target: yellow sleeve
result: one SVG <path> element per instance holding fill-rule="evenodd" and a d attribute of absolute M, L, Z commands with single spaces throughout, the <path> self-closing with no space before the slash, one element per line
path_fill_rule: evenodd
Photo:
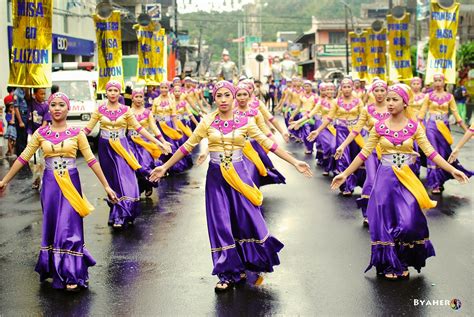
<path fill-rule="evenodd" d="M 457 123 L 461 122 L 462 120 L 458 112 L 456 103 L 454 98 L 451 94 L 451 98 L 449 102 L 449 109 L 450 109 L 452 114 L 453 114 L 455 118 Z"/>
<path fill-rule="evenodd" d="M 272 134 L 271 131 L 267 125 L 263 116 L 261 112 L 257 112 L 259 113 L 255 116 L 255 121 L 258 127 L 266 136 L 270 136 Z"/>
<path fill-rule="evenodd" d="M 155 98 L 154 98 L 152 105 L 152 109 L 151 110 L 153 114 L 157 113 L 157 107 L 159 103 L 158 100 L 159 97 Z"/>
<path fill-rule="evenodd" d="M 357 123 L 353 129 L 354 132 L 360 133 L 365 126 L 367 125 L 367 122 L 369 118 L 369 114 L 366 108 L 362 108 L 362 111 L 358 119 Z"/>
<path fill-rule="evenodd" d="M 264 134 L 257 126 L 253 120 L 250 120 L 248 124 L 247 125 L 247 133 L 251 138 L 256 140 L 259 144 L 265 148 L 265 149 L 273 151 L 277 148 L 277 144 L 264 135 Z"/>
<path fill-rule="evenodd" d="M 359 158 L 361 154 L 363 156 L 363 160 L 367 159 L 371 154 L 372 152 L 379 142 L 381 136 L 376 132 L 375 127 L 373 127 L 370 131 L 369 137 L 362 150 L 360 151 L 359 156 Z"/>
<path fill-rule="evenodd" d="M 172 116 L 176 116 L 177 114 L 176 106 L 176 102 L 175 102 L 174 98 L 170 98 L 170 102 L 171 114 Z"/>
<path fill-rule="evenodd" d="M 87 124 L 85 128 L 86 132 L 86 133 L 90 133 L 90 131 L 92 131 L 96 125 L 100 118 L 100 114 L 98 108 L 96 108 L 92 114 L 91 118 Z"/>
<path fill-rule="evenodd" d="M 419 111 L 417 117 L 418 120 L 424 120 L 425 117 L 429 107 L 429 101 L 430 103 L 429 95 L 427 95 L 427 96 L 424 100 L 422 106 Z"/>
<path fill-rule="evenodd" d="M 318 102 L 316 105 L 311 111 L 308 115 L 308 118 L 310 118 L 314 116 L 319 112 L 321 108 L 321 104 Z"/>
<path fill-rule="evenodd" d="M 267 107 L 261 102 L 259 102 L 259 110 L 262 114 L 265 120 L 271 121 L 273 120 L 273 116 L 272 115 L 269 111 Z"/>
<path fill-rule="evenodd" d="M 414 137 L 418 145 L 429 159 L 432 159 L 437 153 L 427 138 L 424 130 L 420 123 L 419 123 L 416 131 Z"/>
<path fill-rule="evenodd" d="M 184 153 L 187 154 L 191 153 L 194 148 L 200 143 L 202 139 L 207 137 L 208 133 L 208 125 L 207 120 L 203 119 L 199 123 L 194 131 L 187 141 L 181 146 L 181 149 L 185 148 L 183 149 L 188 153 Z"/>
<path fill-rule="evenodd" d="M 150 112 L 149 115 L 148 119 L 149 123 L 149 126 L 154 136 L 161 136 L 161 133 L 158 128 L 152 112 Z"/>
<path fill-rule="evenodd" d="M 81 131 L 78 135 L 77 137 L 78 143 L 78 147 L 84 158 L 88 163 L 93 162 L 95 161 L 95 157 L 91 149 L 85 133 Z"/>
<path fill-rule="evenodd" d="M 331 105 L 331 107 L 328 113 L 327 118 L 331 121 L 335 119 L 337 108 L 337 104 L 336 102 L 332 102 Z"/>
<path fill-rule="evenodd" d="M 124 115 L 127 122 L 128 126 L 133 128 L 134 130 L 139 131 L 142 127 L 136 118 L 135 116 L 131 111 L 129 107 L 127 111 Z"/>
<path fill-rule="evenodd" d="M 35 131 L 31 138 L 31 139 L 24 151 L 20 154 L 20 161 L 21 161 L 25 164 L 27 163 L 34 154 L 40 146 L 41 144 L 40 137 L 41 137 L 38 131 L 39 130 Z"/>

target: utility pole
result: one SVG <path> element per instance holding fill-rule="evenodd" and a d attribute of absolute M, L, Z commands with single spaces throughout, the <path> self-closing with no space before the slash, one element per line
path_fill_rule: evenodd
<path fill-rule="evenodd" d="M 178 11 L 177 0 L 173 0 L 174 12 L 174 30 L 177 42 L 178 42 Z"/>
<path fill-rule="evenodd" d="M 348 6 L 344 5 L 345 17 L 345 37 L 346 55 L 346 72 L 348 76 L 349 74 L 349 51 L 348 32 L 348 20 L 347 7 Z"/>
<path fill-rule="evenodd" d="M 199 31 L 198 46 L 198 50 L 197 65 L 196 69 L 198 77 L 200 76 L 200 66 L 202 57 L 201 54 L 201 47 L 202 37 L 203 25 L 201 24 L 199 24 Z"/>
<path fill-rule="evenodd" d="M 238 46 L 238 69 L 240 73 L 240 71 L 242 67 L 242 44 L 241 39 L 243 35 L 242 34 L 242 22 L 239 18 L 238 23 L 238 41 L 239 39 Z"/>

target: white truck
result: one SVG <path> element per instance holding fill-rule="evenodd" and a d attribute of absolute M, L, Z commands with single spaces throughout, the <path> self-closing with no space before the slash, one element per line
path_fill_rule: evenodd
<path fill-rule="evenodd" d="M 98 72 L 86 69 L 93 69 L 93 63 L 64 63 L 53 65 L 52 84 L 59 86 L 59 91 L 65 93 L 70 98 L 71 106 L 68 116 L 68 125 L 76 127 L 84 128 L 90 119 L 93 112 L 102 101 L 97 99 L 96 92 L 96 86 L 98 79 Z M 99 133 L 99 125 L 96 126 L 89 135 L 89 138 L 95 139 Z"/>

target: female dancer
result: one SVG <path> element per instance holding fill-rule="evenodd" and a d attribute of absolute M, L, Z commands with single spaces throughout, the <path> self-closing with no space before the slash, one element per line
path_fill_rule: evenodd
<path fill-rule="evenodd" d="M 277 170 L 275 168 L 265 149 L 260 146 L 257 141 L 253 139 L 246 141 L 243 151 L 245 158 L 249 164 L 248 169 L 254 184 L 258 187 L 270 184 L 285 184 L 285 177 Z M 251 89 L 248 85 L 240 84 L 236 88 L 236 106 L 234 111 L 237 116 L 245 116 L 249 118 L 254 118 L 256 124 L 260 131 L 273 141 L 275 142 L 274 138 L 270 130 L 266 124 L 264 117 L 259 108 L 255 103 L 260 101 L 251 100 Z M 255 106 L 251 106 L 252 102 Z"/>
<path fill-rule="evenodd" d="M 139 133 L 153 143 L 162 148 L 164 153 L 170 153 L 169 145 L 164 144 L 152 136 L 147 130 L 142 128 L 140 124 L 132 113 L 129 107 L 119 103 L 118 99 L 121 89 L 121 83 L 111 80 L 106 84 L 106 96 L 108 101 L 93 112 L 91 119 L 84 129 L 85 134 L 89 134 L 98 122 L 100 122 L 101 133 L 100 134 L 98 148 L 100 165 L 104 171 L 105 176 L 113 189 L 119 197 L 119 202 L 114 204 L 109 203 L 110 209 L 109 220 L 108 222 L 113 228 L 118 229 L 133 223 L 139 212 L 138 206 L 139 196 L 138 182 L 134 171 L 138 170 L 142 167 L 134 156 L 130 152 L 130 148 L 126 136 L 126 127 L 135 129 Z"/>
<path fill-rule="evenodd" d="M 375 103 L 371 104 L 364 108 L 355 127 L 349 135 L 340 146 L 336 149 L 335 158 L 337 160 L 341 158 L 345 149 L 360 133 L 365 126 L 367 130 L 371 130 L 376 122 L 384 120 L 390 116 L 385 103 L 387 92 L 387 86 L 386 82 L 382 80 L 378 80 L 371 85 L 371 92 L 375 99 Z M 372 191 L 374 181 L 377 170 L 380 164 L 380 160 L 381 156 L 379 147 L 376 148 L 367 159 L 365 162 L 366 178 L 362 190 L 361 198 L 357 199 L 357 205 L 362 211 L 364 225 L 368 227 L 368 222 L 366 213 L 368 200 Z"/>
<path fill-rule="evenodd" d="M 293 80 L 293 88 L 289 92 L 286 98 L 287 105 L 287 110 L 285 114 L 285 122 L 287 129 L 290 124 L 292 118 L 298 120 L 301 118 L 301 115 L 299 114 L 294 115 L 297 108 L 301 106 L 302 102 L 301 100 L 301 96 L 303 92 L 302 83 L 301 79 L 296 76 Z M 293 130 L 289 132 L 291 137 L 295 138 L 298 143 L 303 142 L 298 131 Z"/>
<path fill-rule="evenodd" d="M 428 97 L 428 95 L 422 92 L 422 82 L 421 78 L 417 77 L 415 77 L 410 81 L 410 85 L 413 95 L 413 97 L 411 101 L 408 109 L 409 111 L 409 115 L 412 116 L 411 119 L 416 119 L 420 110 Z"/>
<path fill-rule="evenodd" d="M 312 116 L 307 116 L 315 107 L 319 100 L 318 96 L 312 92 L 312 85 L 311 81 L 307 80 L 303 82 L 303 92 L 300 94 L 301 104 L 297 106 L 294 112 L 290 117 L 289 121 L 292 122 L 298 117 L 300 118 L 307 117 L 306 121 L 305 119 L 301 129 L 299 129 L 299 133 L 296 133 L 300 139 L 302 139 L 306 147 L 305 154 L 312 154 L 314 146 L 314 142 L 309 141 L 306 139 L 310 132 L 315 129 L 315 124 L 314 120 Z"/>
<path fill-rule="evenodd" d="M 211 157 L 206 179 L 206 210 L 212 257 L 214 265 L 213 275 L 218 275 L 219 281 L 214 289 L 218 292 L 230 290 L 235 282 L 245 281 L 246 277 L 245 271 L 256 272 L 272 272 L 274 266 L 279 264 L 278 252 L 282 249 L 283 244 L 270 234 L 258 206 L 261 205 L 262 197 L 260 191 L 254 187 L 242 158 L 242 151 L 247 135 L 256 140 L 267 149 L 271 150 L 277 155 L 291 164 L 307 177 L 312 175 L 308 164 L 297 160 L 281 149 L 261 132 L 252 120 L 234 114 L 232 108 L 234 100 L 235 89 L 233 85 L 226 81 L 221 81 L 216 84 L 213 93 L 218 110 L 202 120 L 187 142 L 162 166 L 155 168 L 151 177 L 153 181 L 163 177 L 168 169 L 190 152 L 204 138 L 208 138 Z"/>
<path fill-rule="evenodd" d="M 290 78 L 286 80 L 286 87 L 283 89 L 282 94 L 282 95 L 277 106 L 275 110 L 275 113 L 282 112 L 283 116 L 285 116 L 287 109 L 288 104 L 287 103 L 287 97 L 291 90 L 293 86 L 292 79 Z"/>
<path fill-rule="evenodd" d="M 341 90 L 342 96 L 338 98 L 336 103 L 332 107 L 328 115 L 319 128 L 311 132 L 308 138 L 310 141 L 315 139 L 321 132 L 325 128 L 335 119 L 337 119 L 335 123 L 336 133 L 336 147 L 339 147 L 348 136 L 357 122 L 363 108 L 363 104 L 361 100 L 352 96 L 353 84 L 351 79 L 346 78 L 341 81 Z M 344 150 L 343 154 L 340 159 L 336 161 L 335 172 L 338 174 L 347 168 L 360 150 L 363 145 L 363 140 L 360 134 Z M 356 175 L 350 175 L 345 183 L 342 187 L 343 196 L 350 196 L 357 185 L 362 185 L 365 179 L 365 174 L 363 170 L 359 170 Z"/>
<path fill-rule="evenodd" d="M 43 226 L 41 248 L 35 271 L 39 273 L 41 282 L 52 277 L 52 287 L 69 291 L 77 291 L 88 286 L 88 268 L 96 263 L 84 245 L 83 221 L 82 217 L 86 216 L 94 209 L 82 194 L 79 176 L 76 166 L 77 149 L 80 150 L 84 158 L 103 186 L 110 200 L 114 203 L 118 201 L 115 193 L 110 187 L 90 148 L 85 134 L 78 128 L 68 127 L 66 119 L 70 105 L 68 97 L 64 93 L 58 92 L 49 97 L 48 104 L 52 119 L 51 125 L 39 128 L 33 135 L 27 147 L 14 163 L 11 169 L 0 182 L 0 190 L 4 189 L 9 182 L 29 160 L 39 148 L 43 149 L 46 162 L 41 193 L 41 203 L 43 211 Z"/>
<path fill-rule="evenodd" d="M 143 139 L 140 134 L 131 128 L 127 132 L 128 138 L 128 142 L 133 155 L 137 160 L 141 167 L 136 173 L 139 189 L 139 193 L 145 192 L 145 196 L 147 197 L 151 196 L 154 187 L 157 187 L 158 183 L 150 183 L 147 179 L 150 173 L 156 166 L 160 166 L 162 163 L 159 159 L 162 154 L 161 149 L 155 144 Z M 167 143 L 157 127 L 152 113 L 149 108 L 144 108 L 144 90 L 136 88 L 132 92 L 132 101 L 131 112 L 135 117 L 142 127 L 146 129 L 165 145 Z"/>
<path fill-rule="evenodd" d="M 163 81 L 160 85 L 160 96 L 155 99 L 153 103 L 152 111 L 159 128 L 164 136 L 165 140 L 171 144 L 172 154 L 176 151 L 183 142 L 183 132 L 177 130 L 178 124 L 176 109 L 176 102 L 174 96 L 169 93 L 169 84 Z M 189 158 L 181 161 L 172 168 L 171 173 L 181 173 L 192 166 L 192 160 Z M 170 157 L 167 157 L 162 160 L 166 160 Z"/>
<path fill-rule="evenodd" d="M 436 202 L 431 201 L 422 183 L 409 167 L 414 160 L 413 141 L 415 140 L 428 157 L 439 166 L 451 174 L 462 184 L 468 181 L 466 175 L 449 164 L 436 152 L 427 139 L 423 129 L 419 123 L 406 117 L 405 110 L 409 103 L 409 87 L 401 84 L 389 87 L 386 101 L 386 105 L 391 116 L 384 121 L 379 121 L 371 131 L 367 144 L 346 170 L 334 178 L 331 187 L 335 189 L 342 185 L 349 175 L 357 170 L 370 155 L 375 147 L 379 143 L 382 156 L 381 163 L 376 175 L 374 186 L 375 190 L 371 194 L 368 204 L 367 214 L 369 219 L 372 250 L 371 260 L 366 272 L 374 265 L 378 274 L 384 274 L 385 278 L 392 280 L 409 278 L 408 266 L 412 266 L 419 272 L 425 265 L 426 259 L 435 255 L 434 249 L 429 239 L 429 232 L 426 219 L 421 210 L 435 207 Z"/>
<path fill-rule="evenodd" d="M 184 135 L 183 138 L 185 142 L 192 133 L 191 124 L 194 124 L 194 126 L 197 126 L 198 122 L 192 113 L 190 109 L 189 105 L 186 100 L 186 96 L 181 89 L 173 89 L 173 95 L 176 101 L 177 122 L 179 130 L 183 132 Z"/>
<path fill-rule="evenodd" d="M 418 114 L 418 120 L 422 122 L 427 112 L 429 116 L 426 121 L 426 132 L 428 139 L 435 149 L 444 159 L 448 159 L 451 153 L 451 145 L 453 142 L 449 127 L 448 116 L 448 112 L 450 109 L 458 124 L 466 131 L 467 127 L 458 114 L 456 104 L 452 94 L 445 92 L 444 88 L 445 82 L 444 75 L 440 74 L 435 74 L 433 83 L 434 91 L 430 93 Z M 433 161 L 428 160 L 427 187 L 432 190 L 432 194 L 440 194 L 443 189 L 443 185 L 447 180 L 453 178 L 450 174 L 437 167 Z M 453 165 L 470 177 L 473 173 L 466 170 L 456 161 Z"/>

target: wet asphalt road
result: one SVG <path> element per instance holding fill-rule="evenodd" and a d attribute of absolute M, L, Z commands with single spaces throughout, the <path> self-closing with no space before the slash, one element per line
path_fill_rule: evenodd
<path fill-rule="evenodd" d="M 0 197 L 0 316 L 112 316 L 199 316 L 204 315 L 237 316 L 299 315 L 304 316 L 473 316 L 473 310 L 473 183 L 461 186 L 450 180 L 442 197 L 436 197 L 439 206 L 427 213 L 430 232 L 437 256 L 429 259 L 420 275 L 412 270 L 410 281 L 392 282 L 377 278 L 374 269 L 364 274 L 370 255 L 370 238 L 355 204 L 355 198 L 344 198 L 329 190 L 330 179 L 323 177 L 317 168 L 313 179 L 305 179 L 287 164 L 272 157 L 275 164 L 287 178 L 287 185 L 264 186 L 264 214 L 271 232 L 286 245 L 280 254 L 281 263 L 260 287 L 246 286 L 224 294 L 215 295 L 213 287 L 218 280 L 211 274 L 212 266 L 204 210 L 204 182 L 206 166 L 197 167 L 182 175 L 161 181 L 158 195 L 141 201 L 142 214 L 128 231 L 115 233 L 107 225 L 108 209 L 103 199 L 106 195 L 83 160 L 78 161 L 84 192 L 97 209 L 84 220 L 86 245 L 98 264 L 90 269 L 90 289 L 76 295 L 52 289 L 48 283 L 40 284 L 38 276 L 34 271 L 41 239 L 41 208 L 38 194 L 30 190 L 31 176 L 27 168 L 23 170 Z M 456 312 L 448 306 L 414 306 L 414 300 L 450 300 L 454 298 L 461 299 L 462 307 Z M 474 145 L 472 141 L 464 150 L 460 158 L 464 166 L 474 170 Z M 301 145 L 290 144 L 286 148 L 305 159 Z M 0 177 L 4 176 L 12 161 L 0 160 Z M 314 160 L 306 156 L 307 161 L 314 167 Z M 455 141 L 462 135 L 455 132 Z"/>

